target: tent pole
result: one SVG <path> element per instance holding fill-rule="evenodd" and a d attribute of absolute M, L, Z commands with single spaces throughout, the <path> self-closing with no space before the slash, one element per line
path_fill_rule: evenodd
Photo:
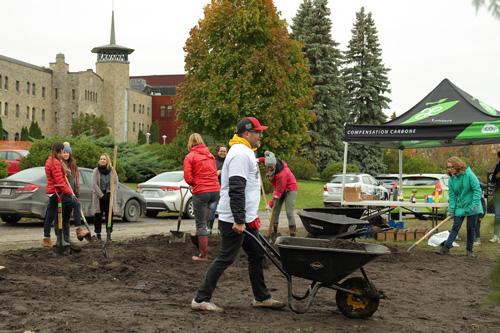
<path fill-rule="evenodd" d="M 343 170 L 342 182 L 341 199 L 341 204 L 343 207 L 344 203 L 344 194 L 345 184 L 345 180 L 347 169 L 347 165 L 348 147 L 348 143 L 346 142 L 344 142 L 344 151 Z"/>
<path fill-rule="evenodd" d="M 398 191 L 398 196 L 397 200 L 399 200 L 399 197 L 403 198 L 402 182 L 403 164 L 403 149 L 400 149 L 398 150 L 399 154 L 399 172 Z M 403 218 L 402 211 L 402 207 L 400 207 L 399 210 L 399 220 L 402 221 L 402 216 Z"/>

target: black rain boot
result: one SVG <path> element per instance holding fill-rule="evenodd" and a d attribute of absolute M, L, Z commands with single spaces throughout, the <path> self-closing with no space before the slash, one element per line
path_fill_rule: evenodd
<path fill-rule="evenodd" d="M 102 240 L 101 235 L 100 233 L 96 233 L 96 236 L 97 240 Z"/>

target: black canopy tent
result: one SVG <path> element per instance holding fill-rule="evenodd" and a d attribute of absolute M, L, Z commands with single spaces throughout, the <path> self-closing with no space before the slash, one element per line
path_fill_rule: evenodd
<path fill-rule="evenodd" d="M 346 124 L 344 134 L 344 160 L 343 173 L 346 174 L 348 147 L 348 143 L 356 143 L 383 148 L 392 148 L 399 149 L 399 176 L 401 185 L 402 171 L 402 151 L 407 148 L 422 148 L 500 143 L 500 112 L 479 99 L 462 90 L 447 79 L 444 79 L 440 84 L 411 109 L 395 119 L 380 125 L 368 125 Z"/>

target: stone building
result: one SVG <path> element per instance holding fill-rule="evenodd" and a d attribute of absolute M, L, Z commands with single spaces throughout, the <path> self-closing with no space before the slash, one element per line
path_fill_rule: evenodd
<path fill-rule="evenodd" d="M 57 134 L 70 135 L 72 120 L 82 114 L 93 114 L 104 117 L 116 141 L 121 142 L 125 141 L 136 142 L 139 130 L 149 132 L 152 116 L 152 97 L 146 92 L 135 89 L 130 85 L 128 56 L 135 50 L 123 46 L 117 45 L 115 41 L 114 13 L 112 13 L 110 44 L 93 48 L 92 52 L 97 54 L 96 70 L 89 69 L 85 71 L 71 72 L 63 54 L 57 54 L 55 63 L 50 63 L 50 68 L 40 67 L 0 55 L 0 115 L 4 130 L 3 137 L 8 140 L 19 140 L 22 127 L 29 127 L 32 121 L 38 122 L 43 134 L 48 137 Z"/>

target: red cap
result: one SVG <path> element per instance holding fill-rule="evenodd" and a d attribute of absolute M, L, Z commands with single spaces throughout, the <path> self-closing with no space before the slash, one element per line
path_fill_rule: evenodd
<path fill-rule="evenodd" d="M 262 131 L 268 129 L 268 126 L 264 126 L 260 124 L 260 123 L 256 118 L 252 117 L 246 117 L 239 122 L 236 127 L 236 132 L 238 133 L 242 133 L 246 131 Z"/>

